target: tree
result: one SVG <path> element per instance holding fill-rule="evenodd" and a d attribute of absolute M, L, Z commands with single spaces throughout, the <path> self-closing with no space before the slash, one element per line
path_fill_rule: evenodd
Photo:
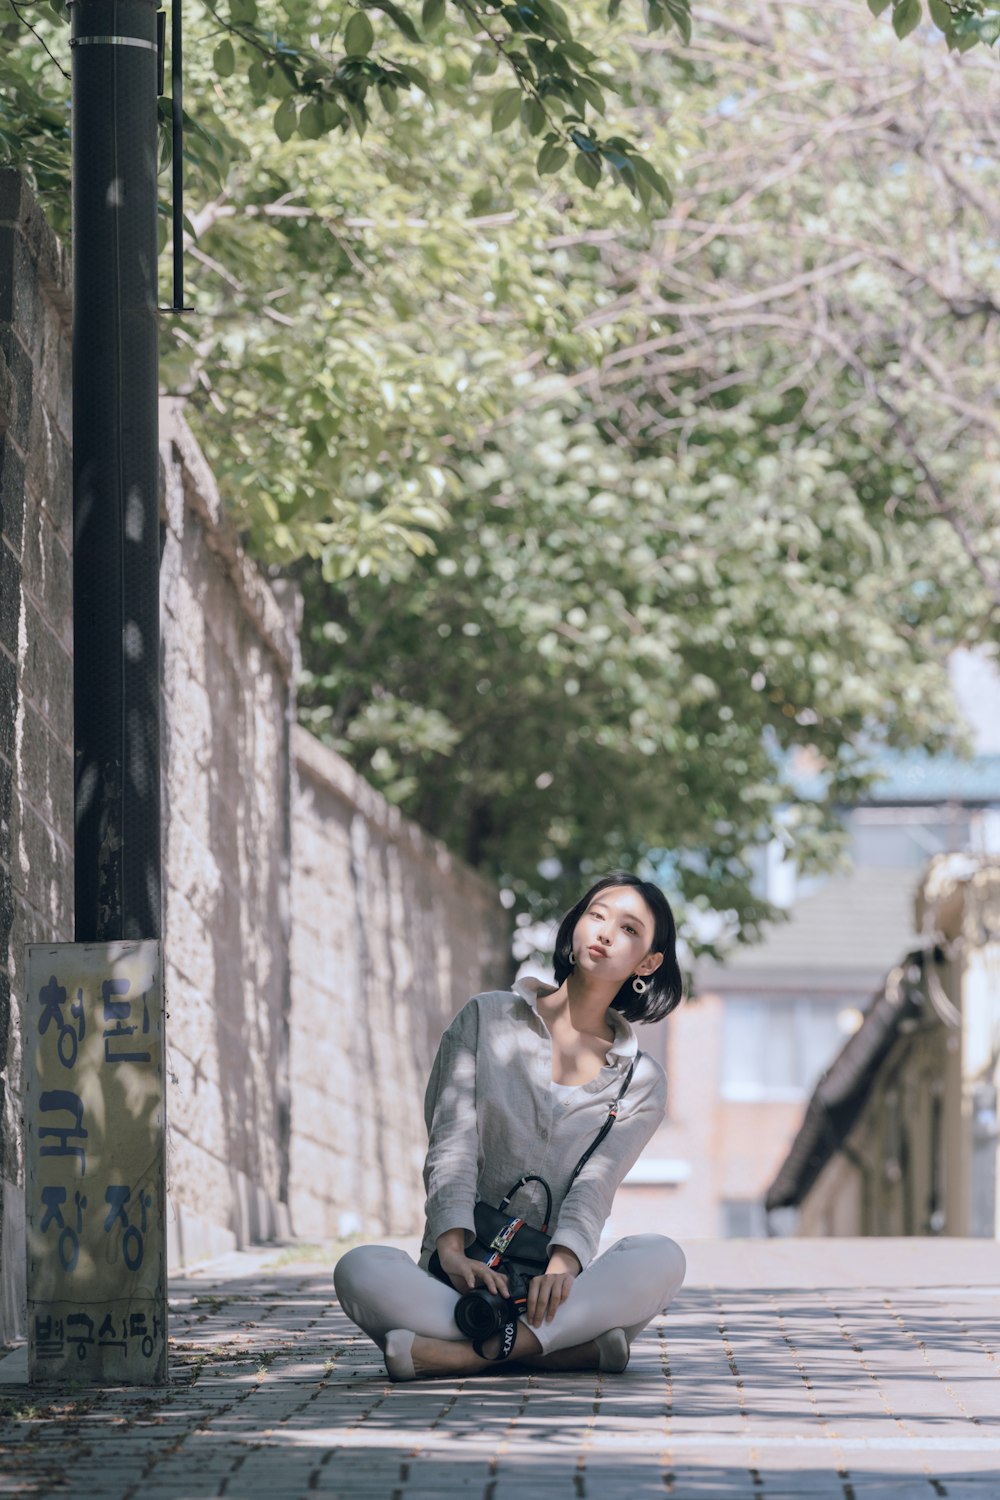
<path fill-rule="evenodd" d="M 330 590 L 307 578 L 305 717 L 404 807 L 514 889 L 526 912 L 558 906 L 590 864 L 669 860 L 686 898 L 728 909 L 749 933 L 762 914 L 748 880 L 752 850 L 776 830 L 803 865 L 836 851 L 837 808 L 864 789 L 866 755 L 876 744 L 942 746 L 954 717 L 941 664 L 953 644 L 993 640 L 1000 560 L 995 478 L 999 358 L 989 210 L 999 200 L 990 77 L 974 63 L 914 49 L 905 68 L 826 7 L 798 6 L 794 28 L 782 8 L 750 3 L 706 22 L 685 58 L 684 104 L 704 132 L 650 241 L 621 220 L 550 238 L 567 284 L 591 306 L 579 333 L 604 339 L 598 358 L 564 367 L 561 393 L 527 383 L 518 410 L 455 460 L 463 492 L 437 557 Z M 661 99 L 676 96 L 678 62 L 652 38 Z M 805 790 L 798 774 L 804 759 L 821 775 Z"/>

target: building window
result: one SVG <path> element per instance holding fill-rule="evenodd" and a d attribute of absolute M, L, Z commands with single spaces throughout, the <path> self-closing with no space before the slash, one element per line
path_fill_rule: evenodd
<path fill-rule="evenodd" d="M 722 1097 L 734 1100 L 797 1099 L 809 1093 L 856 1025 L 857 1013 L 847 1000 L 818 1000 L 814 998 L 779 998 L 726 996 L 723 1011 Z"/>

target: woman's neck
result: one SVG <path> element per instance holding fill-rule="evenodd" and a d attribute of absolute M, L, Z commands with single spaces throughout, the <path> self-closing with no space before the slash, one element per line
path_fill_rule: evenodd
<path fill-rule="evenodd" d="M 545 1008 L 554 1016 L 561 1014 L 567 1016 L 576 1031 L 608 1039 L 608 1033 L 612 1031 L 605 1016 L 618 990 L 609 991 L 608 985 L 589 981 L 586 977 L 573 973 L 555 991 L 544 997 Z"/>

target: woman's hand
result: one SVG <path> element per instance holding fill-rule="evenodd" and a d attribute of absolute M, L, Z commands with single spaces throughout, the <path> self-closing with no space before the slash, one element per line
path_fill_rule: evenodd
<path fill-rule="evenodd" d="M 573 1252 L 557 1245 L 550 1255 L 548 1272 L 531 1280 L 527 1297 L 526 1318 L 530 1326 L 539 1327 L 543 1321 L 551 1321 L 559 1307 L 569 1295 L 574 1281 L 581 1269 L 580 1261 Z"/>
<path fill-rule="evenodd" d="M 449 1230 L 437 1238 L 436 1247 L 441 1265 L 457 1292 L 466 1293 L 480 1286 L 505 1298 L 510 1295 L 506 1277 L 500 1273 L 492 1270 L 482 1262 L 467 1257 L 464 1252 L 464 1230 Z"/>

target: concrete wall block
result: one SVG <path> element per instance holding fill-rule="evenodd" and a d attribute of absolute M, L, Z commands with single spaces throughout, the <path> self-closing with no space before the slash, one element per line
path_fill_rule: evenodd
<path fill-rule="evenodd" d="M 73 738 L 73 662 L 64 645 L 50 629 L 30 598 L 24 599 L 24 625 L 25 649 L 22 676 L 24 698 L 47 723 L 56 741 L 71 755 Z"/>
<path fill-rule="evenodd" d="M 335 1110 L 352 1109 L 354 1097 L 358 1090 L 358 1081 L 345 1050 L 336 1035 L 329 1036 L 322 1044 L 308 1045 L 305 1020 L 296 1016 L 296 1024 L 291 1034 L 290 1073 L 294 1113 L 298 1112 L 299 1091 L 304 1089 L 327 1099 Z"/>
<path fill-rule="evenodd" d="M 67 846 L 71 843 L 74 823 L 72 774 L 72 758 L 66 744 L 59 739 L 32 703 L 23 701 L 19 722 L 19 789 L 21 802 L 32 809 Z M 34 851 L 29 849 L 29 858 L 34 858 Z"/>
<path fill-rule="evenodd" d="M 36 396 L 44 404 L 61 436 L 69 448 L 72 442 L 72 346 L 69 328 L 64 324 L 48 298 L 45 313 L 39 324 L 39 344 L 36 360 L 37 375 Z"/>
<path fill-rule="evenodd" d="M 15 915 L 15 906 L 11 870 L 8 862 L 0 862 L 0 952 L 3 956 L 5 969 L 7 958 L 8 948 Z M 0 1016 L 0 1036 L 6 1037 L 7 1027 L 1 1023 L 7 1018 Z"/>
<path fill-rule="evenodd" d="M 73 652 L 72 583 L 72 554 L 46 515 L 40 515 L 36 524 L 30 527 L 24 539 L 22 561 L 23 588 L 71 661 Z M 38 508 L 33 503 L 32 509 L 38 516 Z"/>
<path fill-rule="evenodd" d="M 171 1058 L 178 1054 L 190 1058 L 199 1083 L 218 1088 L 219 1082 L 218 1051 L 220 1040 L 212 986 L 204 983 L 200 976 L 193 981 L 187 978 L 174 963 L 167 963 L 166 988 L 169 998 L 170 1019 L 166 1030 L 168 1051 Z M 180 941 L 170 938 L 164 951 L 180 947 Z"/>
<path fill-rule="evenodd" d="M 17 672 L 14 658 L 0 647 L 0 755 L 13 761 L 17 710 Z"/>
<path fill-rule="evenodd" d="M 226 1138 L 226 1111 L 220 1091 L 217 1067 L 213 1056 L 209 1067 L 204 1066 L 204 1058 L 189 1058 L 177 1045 L 170 1045 L 168 1051 L 170 1093 L 169 1098 L 171 1127 L 191 1139 L 223 1142 Z"/>
<path fill-rule="evenodd" d="M 52 932 L 67 933 L 72 930 L 72 873 L 71 853 L 64 840 L 57 835 L 48 821 L 44 821 L 28 803 L 15 798 L 12 821 L 13 840 L 21 855 L 12 871 L 14 892 L 37 914 L 50 930 L 38 938 L 39 942 L 48 940 Z"/>
<path fill-rule="evenodd" d="M 34 374 L 29 356 L 10 325 L 0 324 L 0 361 L 7 366 L 17 397 L 13 407 L 7 411 L 7 431 L 23 454 L 27 454 L 33 401 Z"/>
<path fill-rule="evenodd" d="M 21 603 L 21 561 L 5 540 L 0 537 L 0 644 L 13 656 L 17 656 Z"/>
<path fill-rule="evenodd" d="M 12 439 L 4 433 L 4 392 L 0 383 L 0 533 L 15 554 L 20 556 L 22 551 L 25 502 L 23 460 Z"/>
<path fill-rule="evenodd" d="M 0 224 L 0 323 L 10 324 L 34 361 L 41 352 L 41 328 L 45 318 L 42 290 L 35 275 L 32 256 L 19 226 Z"/>
<path fill-rule="evenodd" d="M 171 1271 L 184 1267 L 189 1267 L 229 1254 L 237 1248 L 236 1236 L 233 1231 L 193 1211 L 168 1193 L 166 1218 L 167 1230 L 167 1264 Z"/>
<path fill-rule="evenodd" d="M 26 1335 L 26 1257 L 21 1253 L 5 1255 L 5 1273 L 0 1279 L 0 1342 L 7 1344 Z M 9 1246 L 21 1246 L 25 1243 L 26 1227 L 25 1198 L 23 1187 L 5 1178 L 0 1183 L 2 1202 L 0 1221 L 5 1243 Z"/>
<path fill-rule="evenodd" d="M 14 376 L 7 362 L 5 354 L 0 348 L 0 439 L 5 435 L 13 420 L 18 400 L 18 392 Z"/>
<path fill-rule="evenodd" d="M 32 400 L 29 418 L 26 457 L 26 486 L 68 548 L 71 544 L 72 478 L 72 458 L 69 442 L 57 426 L 53 415 L 41 400 Z"/>
<path fill-rule="evenodd" d="M 38 278 L 50 302 L 63 320 L 67 321 L 69 312 L 68 291 L 71 281 L 69 256 L 48 224 L 25 178 L 13 167 L 0 168 L 0 225 L 17 226 L 30 253 L 32 264 L 32 274 Z"/>
<path fill-rule="evenodd" d="M 0 755 L 0 863 L 10 866 L 10 841 L 13 789 L 14 779 L 11 761 Z M 6 963 L 6 952 L 0 944 L 0 968 Z M 4 712 L 4 706 L 0 703 L 0 713 Z"/>
<path fill-rule="evenodd" d="M 233 1169 L 198 1139 L 189 1138 L 173 1128 L 170 1122 L 168 1101 L 167 1181 L 168 1192 L 173 1200 L 184 1205 L 207 1220 L 226 1229 L 235 1230 L 235 1212 L 233 1196 Z"/>

